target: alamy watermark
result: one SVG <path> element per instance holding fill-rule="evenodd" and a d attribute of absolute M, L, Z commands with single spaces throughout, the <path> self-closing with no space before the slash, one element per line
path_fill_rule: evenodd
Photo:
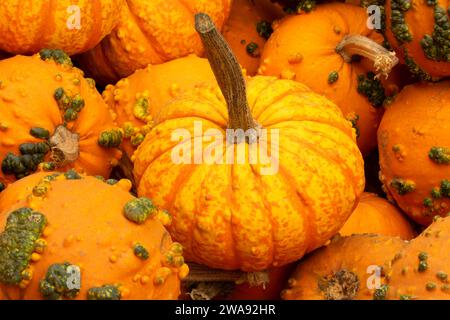
<path fill-rule="evenodd" d="M 203 121 L 194 121 L 193 126 L 193 136 L 189 130 L 183 128 L 175 129 L 172 133 L 171 140 L 179 143 L 172 149 L 171 158 L 174 164 L 251 164 L 259 166 L 260 175 L 276 175 L 279 169 L 279 129 L 249 129 L 245 131 L 241 129 L 227 129 L 224 136 L 223 131 L 214 128 L 210 128 L 203 132 Z"/>
<path fill-rule="evenodd" d="M 72 5 L 67 8 L 67 12 L 69 16 L 66 23 L 68 29 L 71 30 L 80 30 L 81 28 L 81 10 L 79 6 L 75 5 Z"/>
<path fill-rule="evenodd" d="M 382 11 L 380 6 L 376 5 L 371 5 L 367 7 L 367 11 L 368 17 L 366 24 L 369 29 L 372 30 L 376 29 L 377 30 L 381 30 L 382 26 Z"/>

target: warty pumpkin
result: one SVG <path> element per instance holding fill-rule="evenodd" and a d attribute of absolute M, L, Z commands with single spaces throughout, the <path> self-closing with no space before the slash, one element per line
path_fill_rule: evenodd
<path fill-rule="evenodd" d="M 190 55 L 186 57 L 177 59 L 158 65 L 149 65 L 144 69 L 139 70 L 129 77 L 121 80 L 114 86 L 109 84 L 103 93 L 103 97 L 106 102 L 117 115 L 116 121 L 119 126 L 123 128 L 125 134 L 122 147 L 129 157 L 131 158 L 136 148 L 143 140 L 146 134 L 154 124 L 154 120 L 157 115 L 165 104 L 185 91 L 196 86 L 216 85 L 216 81 L 207 59 L 201 58 L 194 55 Z"/>
<path fill-rule="evenodd" d="M 424 225 L 431 223 L 433 216 L 439 215 L 444 216 L 450 212 L 450 134 L 450 114 L 448 110 L 450 103 L 450 81 L 444 81 L 436 84 L 420 83 L 405 87 L 386 111 L 379 128 L 378 137 L 380 160 L 380 178 L 389 197 L 395 201 L 401 209 L 417 222 Z"/>
<path fill-rule="evenodd" d="M 48 170 L 73 168 L 94 175 L 108 176 L 112 168 L 120 158 L 121 153 L 117 148 L 121 142 L 122 133 L 114 124 L 112 114 L 96 90 L 94 82 L 90 79 L 85 79 L 81 70 L 73 67 L 70 58 L 61 50 L 43 50 L 33 57 L 19 56 L 0 61 L 0 183 L 6 184 L 34 172 L 40 165 Z"/>
<path fill-rule="evenodd" d="M 374 194 L 365 192 L 361 197 L 357 207 L 346 222 L 339 232 L 343 236 L 355 234 L 371 233 L 389 236 L 398 237 L 405 240 L 409 240 L 415 237 L 415 232 L 412 226 L 407 219 L 403 216 L 402 212 L 388 201 Z"/>
<path fill-rule="evenodd" d="M 15 54 L 31 54 L 36 53 L 45 48 L 61 49 L 72 55 L 92 49 L 107 35 L 111 32 L 116 25 L 119 15 L 120 9 L 124 4 L 124 0 L 80 0 L 76 1 L 66 0 L 50 1 L 52 0 L 31 1 L 10 0 L 0 2 L 0 49 Z"/>
<path fill-rule="evenodd" d="M 352 122 L 358 136 L 358 145 L 364 155 L 376 147 L 376 132 L 383 113 L 382 106 L 386 98 L 398 92 L 400 84 L 384 79 L 398 61 L 394 54 L 382 47 L 383 37 L 374 30 L 367 28 L 367 14 L 364 8 L 342 3 L 329 3 L 318 6 L 311 12 L 297 15 L 290 15 L 278 22 L 273 24 L 274 32 L 264 47 L 259 74 L 275 76 L 286 79 L 296 80 L 306 85 L 316 92 L 325 96 L 338 105 L 348 120 Z M 376 73 L 380 76 L 378 80 Z"/>
<path fill-rule="evenodd" d="M 386 36 L 389 42 L 394 48 L 404 63 L 408 66 L 410 70 L 420 78 L 424 80 L 430 80 L 447 76 L 450 76 L 450 39 L 449 35 L 450 25 L 450 14 L 449 10 L 450 4 L 449 0 L 420 1 L 418 0 L 387 0 L 385 4 L 386 24 Z"/>
<path fill-rule="evenodd" d="M 327 245 L 315 251 L 301 261 L 288 282 L 288 286 L 282 293 L 282 299 L 289 300 L 367 300 L 385 298 L 385 272 L 389 269 L 391 261 L 400 250 L 404 248 L 406 242 L 397 237 L 371 234 L 362 234 L 346 237 L 336 237 Z M 379 277 L 377 282 L 377 271 Z"/>
<path fill-rule="evenodd" d="M 230 16 L 223 29 L 223 35 L 233 51 L 242 67 L 246 70 L 247 74 L 252 76 L 256 74 L 260 63 L 260 57 L 266 41 L 270 36 L 273 30 L 271 25 L 274 20 L 282 17 L 282 12 L 275 5 L 271 5 L 269 1 L 238 0 L 234 0 L 231 10 Z"/>
<path fill-rule="evenodd" d="M 149 64 L 158 64 L 191 54 L 203 55 L 203 49 L 200 39 L 193 28 L 194 16 L 195 12 L 205 12 L 212 16 L 217 25 L 221 28 L 228 17 L 231 7 L 232 0 L 175 0 L 171 1 L 163 0 L 126 0 L 127 5 L 122 8 L 118 25 L 109 36 L 104 39 L 100 45 L 80 57 L 79 62 L 83 69 L 98 82 L 103 85 L 117 82 L 120 79 L 131 75 L 134 71 L 145 67 Z"/>
<path fill-rule="evenodd" d="M 175 240 L 183 244 L 187 260 L 220 269 L 240 269 L 244 271 L 259 271 L 284 265 L 299 259 L 306 253 L 320 246 L 339 230 L 354 208 L 364 186 L 363 164 L 361 155 L 356 145 L 354 132 L 336 105 L 297 82 L 261 76 L 253 78 L 246 84 L 236 59 L 207 15 L 197 14 L 196 25 L 207 49 L 207 55 L 222 91 L 223 96 L 217 88 L 197 88 L 173 100 L 162 109 L 156 120 L 157 125 L 150 131 L 136 152 L 134 166 L 139 195 L 151 197 L 157 205 L 170 211 L 174 219 L 169 231 Z M 214 135 L 219 147 L 214 147 L 198 130 L 199 125 L 206 136 Z M 245 155 L 261 147 L 258 161 L 251 160 Z M 225 137 L 227 128 L 237 135 Z M 203 158 L 192 159 L 194 152 Z M 182 132 L 184 136 L 172 137 Z M 242 133 L 247 131 L 246 140 Z M 195 140 L 194 149 L 190 144 Z"/>
<path fill-rule="evenodd" d="M 183 259 L 181 245 L 172 241 L 163 224 L 171 223 L 169 214 L 156 208 L 149 199 L 132 197 L 129 192 L 132 183 L 127 180 L 105 182 L 98 178 L 80 175 L 72 170 L 65 173 L 36 173 L 10 185 L 6 191 L 0 194 L 0 289 L 5 299 L 79 299 L 102 300 L 137 299 L 177 299 L 180 292 L 180 280 L 187 275 L 188 268 Z"/>
<path fill-rule="evenodd" d="M 392 262 L 392 267 L 388 272 L 387 293 L 386 299 L 394 299 L 409 300 L 413 299 L 426 300 L 450 300 L 450 217 L 443 218 L 437 217 L 436 221 L 425 230 L 398 254 L 396 259 Z"/>

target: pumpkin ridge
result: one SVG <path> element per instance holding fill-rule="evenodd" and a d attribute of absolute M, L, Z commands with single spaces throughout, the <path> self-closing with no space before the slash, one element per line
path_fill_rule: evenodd
<path fill-rule="evenodd" d="M 251 108 L 252 112 L 257 107 L 260 102 L 261 96 L 262 96 L 261 93 L 267 90 L 267 89 L 271 87 L 276 80 L 276 78 L 274 78 L 270 80 L 272 81 L 268 81 L 266 85 L 265 85 L 263 89 L 262 87 L 259 93 L 256 97 L 256 98 L 252 103 Z M 265 111 L 264 108 L 260 108 L 262 109 L 259 114 L 255 114 L 254 117 L 258 120 L 263 112 Z"/>
<path fill-rule="evenodd" d="M 84 47 L 81 51 L 85 51 L 93 46 L 97 43 L 99 38 L 101 38 L 102 33 L 102 29 L 100 24 L 93 23 L 93 29 L 91 30 L 91 34 L 87 41 L 86 42 Z M 92 3 L 92 17 L 94 21 L 99 20 L 97 21 L 101 21 L 102 4 L 101 2 L 97 0 L 93 0 Z"/>
<path fill-rule="evenodd" d="M 357 195 L 357 180 L 353 170 L 347 166 L 340 156 L 337 152 L 335 157 L 331 154 L 326 153 L 317 148 L 314 144 L 312 144 L 306 140 L 299 138 L 298 136 L 290 135 L 294 141 L 295 138 L 303 144 L 307 146 L 319 155 L 325 158 L 329 158 L 333 162 L 340 168 L 345 177 L 353 182 L 352 185 L 356 197 Z M 321 132 L 315 131 L 305 127 L 303 129 L 312 133 L 316 134 L 323 138 L 334 142 L 335 140 L 322 134 Z M 286 152 L 290 152 L 287 149 Z"/>
<path fill-rule="evenodd" d="M 276 250 L 275 241 L 275 226 L 272 211 L 270 205 L 267 203 L 265 195 L 265 188 L 261 187 L 265 184 L 261 178 L 253 164 L 249 164 L 249 165 L 254 176 L 259 182 L 259 185 L 257 182 L 256 185 L 259 191 L 260 199 L 264 206 L 267 218 L 270 222 L 271 235 L 270 246 L 271 250 L 270 248 L 271 255 L 270 264 L 273 264 L 275 258 L 277 254 Z M 267 149 L 263 151 L 267 154 Z M 264 144 L 263 147 L 264 149 Z"/>
<path fill-rule="evenodd" d="M 143 23 L 139 17 L 135 14 L 134 10 L 127 4 L 130 15 L 133 19 L 134 23 L 138 26 L 139 32 L 143 35 L 153 48 L 154 52 L 158 55 L 160 60 L 168 61 L 172 58 L 168 56 L 165 52 L 161 45 L 153 34 L 150 34 L 145 31 L 145 28 L 141 28 Z"/>
<path fill-rule="evenodd" d="M 293 140 L 298 139 L 295 141 L 299 142 L 304 145 L 305 145 L 312 150 L 311 151 L 315 153 L 320 156 L 325 158 L 327 155 L 322 152 L 316 148 L 313 144 L 306 142 L 306 140 L 300 139 L 299 140 L 297 136 L 291 136 L 292 141 Z M 334 162 L 341 171 L 346 178 L 349 178 L 346 170 L 342 167 L 340 162 L 332 158 L 331 157 L 331 161 Z M 353 182 L 352 186 L 355 194 L 355 198 L 357 196 L 355 182 Z M 305 163 L 304 165 L 308 167 L 312 171 L 314 171 L 314 168 L 309 165 L 310 164 Z M 295 153 L 289 150 L 285 149 L 283 150 L 287 153 L 292 153 L 290 154 L 296 155 Z M 326 188 L 326 191 L 330 199 L 330 192 L 328 188 Z M 336 209 L 336 207 L 332 207 L 335 209 L 334 213 L 338 213 Z M 355 181 L 354 176 L 351 176 L 352 180 Z"/>
<path fill-rule="evenodd" d="M 55 0 L 49 0 L 46 6 L 44 1 L 40 11 L 39 16 L 42 17 L 42 22 L 40 28 L 40 32 L 36 33 L 36 37 L 34 41 L 35 45 L 31 51 L 36 52 L 40 50 L 38 48 L 40 43 L 46 43 L 51 38 L 52 34 L 51 32 L 46 32 L 49 30 L 55 30 L 55 24 L 56 22 L 53 15 L 54 11 L 50 9 L 55 6 Z"/>
<path fill-rule="evenodd" d="M 307 203 L 312 203 L 309 196 L 301 190 L 304 188 L 298 188 L 294 186 L 298 185 L 297 184 L 291 175 L 285 170 L 283 165 L 280 162 L 279 167 L 279 172 L 283 177 L 286 182 L 290 185 L 295 187 L 294 196 L 295 201 L 294 202 L 299 209 L 307 209 L 305 210 L 297 210 L 298 214 L 305 214 L 307 218 L 303 219 L 304 225 L 305 234 L 306 234 L 305 238 L 310 239 L 318 236 L 315 220 L 310 208 L 312 207 Z M 312 249 L 311 245 L 311 241 L 305 241 L 304 245 L 303 252 L 307 252 Z"/>
<path fill-rule="evenodd" d="M 234 252 L 234 256 L 238 265 L 242 265 L 243 259 L 241 253 L 235 244 L 237 243 L 237 237 L 235 234 L 235 228 L 233 228 L 233 216 L 237 214 L 236 213 L 234 209 L 236 206 L 236 202 L 233 190 L 234 178 L 233 180 L 235 165 L 233 164 L 231 165 L 230 174 L 230 181 L 228 189 L 229 191 L 229 199 L 230 201 L 233 205 L 230 206 L 230 213 L 231 211 L 229 224 L 230 228 L 230 237 L 232 245 Z"/>
<path fill-rule="evenodd" d="M 281 103 L 283 99 L 292 95 L 296 93 L 298 91 L 293 88 L 286 91 L 280 95 L 275 97 L 273 97 L 275 98 L 266 104 L 268 105 L 272 105 L 277 103 Z M 279 111 L 275 108 L 271 108 L 272 112 L 273 113 L 265 114 L 268 109 L 269 108 L 260 108 L 263 109 L 257 118 L 255 115 L 255 119 L 260 123 L 266 123 L 266 121 L 268 121 L 263 119 L 265 118 L 271 118 L 272 115 Z M 267 86 L 269 87 L 273 84 L 271 83 Z M 267 127 L 267 124 L 265 124 L 264 127 Z M 256 101 L 255 106 L 257 102 Z M 262 119 L 259 118 L 264 118 Z"/>

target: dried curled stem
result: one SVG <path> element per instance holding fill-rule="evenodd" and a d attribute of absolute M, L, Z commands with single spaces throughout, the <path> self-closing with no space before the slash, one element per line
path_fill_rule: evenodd
<path fill-rule="evenodd" d="M 365 57 L 373 61 L 377 79 L 381 74 L 387 78 L 392 69 L 398 64 L 399 60 L 396 56 L 395 52 L 392 52 L 388 50 L 374 41 L 364 36 L 358 35 L 346 35 L 336 48 L 336 52 L 340 54 L 346 62 L 350 63 L 352 60 L 352 56 L 357 55 Z"/>

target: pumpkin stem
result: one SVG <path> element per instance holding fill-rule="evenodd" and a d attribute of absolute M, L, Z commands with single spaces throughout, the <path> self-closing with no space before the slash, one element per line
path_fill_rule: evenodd
<path fill-rule="evenodd" d="M 205 48 L 206 54 L 217 81 L 228 106 L 229 123 L 228 125 L 230 129 L 247 131 L 250 142 L 256 141 L 258 134 L 259 126 L 253 118 L 247 101 L 246 84 L 243 74 L 237 59 L 223 37 L 218 31 L 210 17 L 206 14 L 202 13 L 195 14 L 195 27 L 202 41 Z"/>
<path fill-rule="evenodd" d="M 340 54 L 347 63 L 352 62 L 352 56 L 357 55 L 365 57 L 373 61 L 375 70 L 377 74 L 376 77 L 377 79 L 381 74 L 387 78 L 393 67 L 398 64 L 399 60 L 396 56 L 395 52 L 392 52 L 388 50 L 374 41 L 364 36 L 358 35 L 346 35 L 336 47 L 336 52 Z"/>
<path fill-rule="evenodd" d="M 211 269 L 205 266 L 191 263 L 189 263 L 189 275 L 185 278 L 183 280 L 190 289 L 189 292 L 191 299 L 196 300 L 209 300 L 217 296 L 225 296 L 230 293 L 230 292 L 236 284 L 248 283 L 252 287 L 260 286 L 265 289 L 267 284 L 269 283 L 269 273 L 264 271 L 260 272 L 226 271 L 228 270 Z"/>
<path fill-rule="evenodd" d="M 357 275 L 349 270 L 342 269 L 332 274 L 320 279 L 318 285 L 319 289 L 323 292 L 324 296 L 327 300 L 350 300 L 354 299 L 357 295 L 359 291 L 360 286 L 360 282 Z"/>
<path fill-rule="evenodd" d="M 62 167 L 73 162 L 77 160 L 79 156 L 79 134 L 73 133 L 63 125 L 59 125 L 56 129 L 49 141 L 51 148 L 51 159 L 55 162 L 57 167 Z"/>

